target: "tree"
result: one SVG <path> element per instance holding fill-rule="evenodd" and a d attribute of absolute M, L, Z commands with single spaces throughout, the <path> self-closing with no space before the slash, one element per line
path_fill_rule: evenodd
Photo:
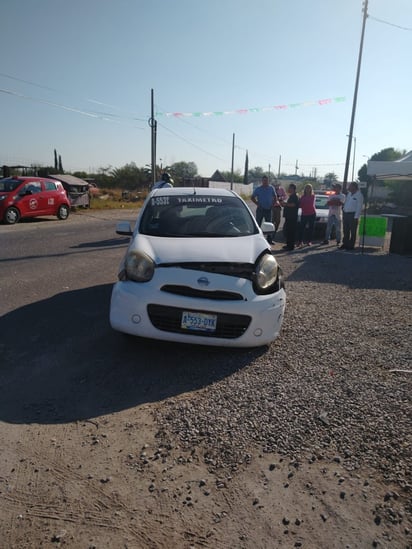
<path fill-rule="evenodd" d="M 255 167 L 253 168 L 248 170 L 249 178 L 248 176 L 249 182 L 260 181 L 264 175 L 267 175 L 265 171 L 264 171 L 262 167 Z"/>
<path fill-rule="evenodd" d="M 143 169 L 137 167 L 135 163 L 132 162 L 120 168 L 116 168 L 111 171 L 113 186 L 127 190 L 137 190 L 146 188 L 148 184 L 147 176 Z"/>
<path fill-rule="evenodd" d="M 243 183 L 243 174 L 241 174 L 240 170 L 234 170 L 233 177 L 233 181 L 237 183 Z M 220 170 L 221 175 L 224 177 L 227 182 L 231 182 L 232 172 L 230 171 L 222 171 Z M 250 171 L 249 173 L 249 182 L 250 180 Z"/>
<path fill-rule="evenodd" d="M 85 179 L 90 177 L 88 173 L 84 171 L 75 171 L 77 172 L 73 172 L 72 175 L 81 179 Z"/>
<path fill-rule="evenodd" d="M 407 153 L 404 149 L 403 151 L 392 148 L 387 148 L 383 149 L 379 152 L 372 155 L 369 160 L 376 161 L 393 161 L 399 159 Z M 373 180 L 371 177 L 367 175 L 367 165 L 366 163 L 358 170 L 358 177 L 360 181 L 365 181 L 369 183 Z"/>
<path fill-rule="evenodd" d="M 174 179 L 176 180 L 190 179 L 196 177 L 198 173 L 197 165 L 193 162 L 187 162 L 181 161 L 173 164 L 170 167 L 165 169 L 164 171 L 169 171 Z"/>
<path fill-rule="evenodd" d="M 57 170 L 58 168 L 57 152 L 55 148 L 54 150 L 54 169 Z"/>
<path fill-rule="evenodd" d="M 337 175 L 333 172 L 328 172 L 324 177 L 324 184 L 329 187 L 331 187 L 333 183 L 337 181 L 338 180 Z"/>

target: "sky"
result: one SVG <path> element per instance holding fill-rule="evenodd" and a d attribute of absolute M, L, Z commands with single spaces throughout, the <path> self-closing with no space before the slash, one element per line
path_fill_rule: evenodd
<path fill-rule="evenodd" d="M 243 172 L 247 150 L 250 166 L 279 173 L 320 176 L 333 171 L 341 181 L 344 175 L 363 19 L 363 0 L 143 0 L 2 0 L 0 7 L 1 32 L 0 37 L 0 164 L 54 166 L 54 148 L 61 157 L 65 171 L 88 171 L 119 168 L 133 161 L 139 168 L 151 164 L 151 130 L 149 124 L 152 90 L 157 131 L 156 162 L 164 167 L 182 161 L 195 163 L 201 176 L 210 177 L 216 169 L 230 172 L 233 158 L 234 169 Z M 412 150 L 412 0 L 369 0 L 349 168 L 349 181 L 370 156 L 387 147 Z"/>

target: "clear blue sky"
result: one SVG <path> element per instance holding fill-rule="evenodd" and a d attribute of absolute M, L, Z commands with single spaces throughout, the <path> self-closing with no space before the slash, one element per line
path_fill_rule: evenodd
<path fill-rule="evenodd" d="M 294 173 L 297 160 L 299 174 L 310 175 L 315 168 L 319 177 L 331 171 L 343 178 L 362 23 L 362 0 L 69 0 L 2 0 L 0 7 L 1 32 L 0 37 L 0 163 L 54 165 L 54 148 L 61 154 L 65 171 L 119 167 L 133 161 L 140 167 L 151 163 L 149 118 L 151 88 L 154 92 L 155 108 L 159 113 L 183 112 L 185 117 L 158 115 L 157 161 L 166 166 L 178 161 L 195 161 L 200 175 L 208 178 L 216 169 L 231 170 L 232 137 L 235 133 L 235 169 L 242 171 L 247 148 L 251 167 L 259 166 L 277 173 L 280 156 L 282 172 Z M 371 155 L 387 147 L 412 150 L 412 0 L 369 0 L 354 136 L 356 140 L 355 174 Z M 317 103 L 322 99 L 333 99 L 322 106 Z M 285 104 L 285 109 L 264 109 Z M 229 112 L 247 109 L 245 114 Z"/>

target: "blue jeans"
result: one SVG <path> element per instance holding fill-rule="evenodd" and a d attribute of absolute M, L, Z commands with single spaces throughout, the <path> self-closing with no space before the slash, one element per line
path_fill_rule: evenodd
<path fill-rule="evenodd" d="M 335 234 L 337 243 L 340 243 L 341 239 L 341 221 L 337 216 L 333 214 L 328 217 L 328 219 L 325 237 L 326 240 L 329 240 L 331 236 L 331 232 L 333 227 L 335 227 Z"/>
<path fill-rule="evenodd" d="M 260 228 L 262 223 L 263 219 L 268 222 L 272 222 L 272 208 L 266 209 L 263 208 L 259 206 L 257 206 L 256 211 L 256 220 Z M 274 238 L 274 234 L 273 233 L 269 233 L 265 235 L 265 236 L 268 242 L 272 242 Z"/>
<path fill-rule="evenodd" d="M 265 209 L 259 206 L 257 206 L 256 211 L 256 220 L 260 228 L 263 219 L 268 222 L 272 222 L 272 210 L 271 208 L 267 209 Z"/>

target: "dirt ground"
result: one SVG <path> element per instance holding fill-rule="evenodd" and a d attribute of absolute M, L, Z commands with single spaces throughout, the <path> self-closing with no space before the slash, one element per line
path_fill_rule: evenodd
<path fill-rule="evenodd" d="M 9 272 L 10 289 L 2 287 L 4 301 L 11 294 L 14 300 L 0 330 L 0 549 L 68 548 L 73 549 L 189 549 L 193 548 L 240 549 L 304 548 L 309 549 L 371 548 L 404 549 L 412 548 L 412 484 L 389 484 L 377 464 L 348 469 L 336 453 L 311 447 L 294 462 L 290 456 L 262 452 L 262 444 L 247 443 L 248 458 L 234 467 L 220 468 L 204 459 L 208 451 L 204 444 L 183 445 L 178 433 L 167 429 L 166 403 L 190 404 L 195 415 L 201 395 L 207 409 L 210 393 L 220 399 L 218 387 L 224 379 L 227 387 L 243 397 L 242 383 L 262 387 L 269 383 L 262 372 L 272 371 L 272 383 L 283 379 L 286 387 L 294 368 L 299 382 L 299 367 L 285 368 L 294 355 L 284 345 L 303 316 L 299 308 L 300 298 L 316 283 L 296 272 L 303 266 L 303 254 L 283 260 L 290 275 L 290 304 L 282 337 L 267 351 L 256 353 L 224 353 L 154 344 L 129 343 L 109 329 L 107 316 L 112 274 L 106 272 L 110 257 L 121 253 L 109 220 L 106 227 L 96 221 L 96 234 L 89 234 L 94 225 L 89 222 L 88 238 L 96 249 L 79 239 L 77 247 L 71 241 L 65 246 L 71 253 L 60 254 L 61 239 L 49 253 L 58 258 L 54 268 L 65 270 L 65 288 L 49 287 L 48 268 L 34 239 L 15 268 L 15 256 L 30 235 L 46 231 L 45 224 L 16 227 L 25 235 L 10 250 Z M 370 375 L 382 381 L 389 377 L 377 358 L 397 369 L 397 357 L 406 355 L 395 354 L 401 334 L 407 334 L 407 321 L 400 332 L 399 323 L 380 329 L 381 303 L 377 298 L 377 312 L 367 325 L 376 355 L 367 346 L 347 355 L 351 367 L 365 351 L 371 356 Z M 370 280 L 380 258 L 370 257 L 374 270 L 356 255 L 357 269 L 365 268 L 364 283 L 346 295 L 361 295 L 363 300 L 377 279 L 379 289 L 384 270 Z M 399 292 L 410 304 L 410 279 L 398 280 L 399 268 L 389 275 L 392 294 Z M 335 255 L 319 249 L 317 258 L 307 253 L 305 272 L 312 267 L 317 278 L 320 266 Z M 395 309 L 402 309 L 400 298 L 392 303 L 388 291 L 387 313 L 397 318 Z M 33 290 L 29 283 L 32 270 L 48 285 Z M 85 250 L 96 267 L 86 274 L 81 259 Z M 406 419 L 411 399 L 398 403 Z M 19 291 L 14 299 L 14 278 L 18 268 Z M 336 272 L 342 263 L 356 260 L 341 255 Z M 316 307 L 316 299 L 305 301 L 305 307 Z M 290 418 L 297 408 L 289 407 L 285 422 Z M 399 385 L 406 387 L 406 377 L 399 377 Z M 327 272 L 331 278 L 335 277 L 332 265 Z M 357 423 L 364 428 L 362 412 Z M 324 284 L 320 291 L 326 292 L 330 284 Z M 391 445 L 391 456 L 399 449 Z M 74 286 L 80 278 L 84 287 Z M 342 369 L 342 384 L 347 383 Z M 282 355 L 285 366 L 278 363 Z M 170 354 L 173 364 L 166 363 Z"/>
<path fill-rule="evenodd" d="M 179 447 L 161 441 L 152 414 L 155 404 L 143 406 L 96 419 L 62 425 L 26 425 L 2 427 L 2 459 L 0 465 L 0 546 L 6 548 L 63 547 L 78 548 L 184 548 L 199 547 L 234 548 L 303 547 L 307 548 L 410 547 L 409 522 L 406 516 L 399 522 L 406 497 L 395 488 L 385 484 L 370 471 L 359 471 L 351 475 L 335 461 L 319 461 L 296 464 L 271 454 L 260 454 L 251 449 L 250 463 L 233 472 L 210 472 L 199 455 L 179 452 Z"/>

